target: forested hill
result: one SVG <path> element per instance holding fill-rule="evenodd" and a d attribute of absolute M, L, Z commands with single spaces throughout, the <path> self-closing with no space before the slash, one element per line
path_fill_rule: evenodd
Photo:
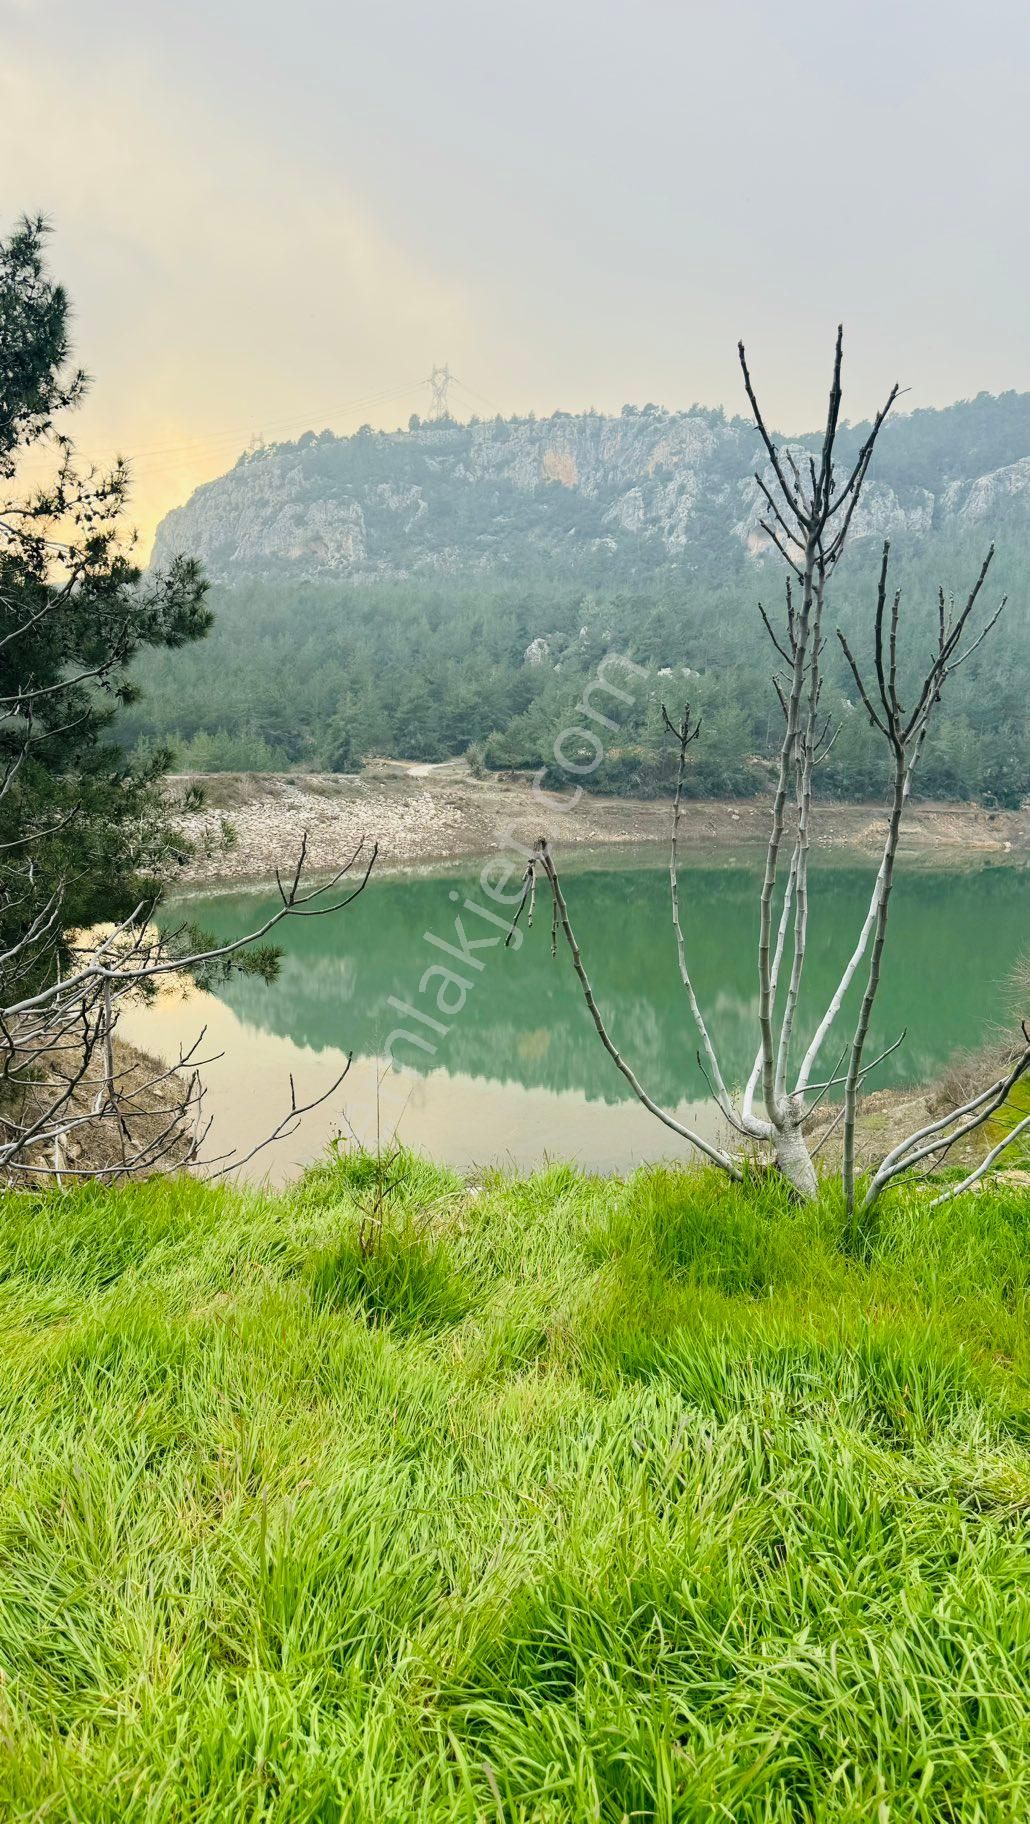
<path fill-rule="evenodd" d="M 556 413 L 549 418 L 423 423 L 414 418 L 407 432 L 307 433 L 294 443 L 267 446 L 241 456 L 229 474 L 203 486 L 160 524 L 154 549 L 157 562 L 180 550 L 200 557 L 214 579 L 344 576 L 357 579 L 491 572 L 506 576 L 528 567 L 599 583 L 639 576 L 672 562 L 693 571 L 734 545 L 757 555 L 763 543 L 752 475 L 762 456 L 753 423 L 701 408 L 675 413 L 650 405 L 614 416 Z M 855 534 L 924 535 L 943 530 L 1030 528 L 1030 395 L 1010 393 L 897 417 L 886 426 Z M 859 424 L 842 439 L 845 459 L 867 428 Z M 814 435 L 793 440 L 796 448 L 816 449 Z"/>
<path fill-rule="evenodd" d="M 745 794 L 761 788 L 778 734 L 768 650 L 755 605 L 781 602 L 782 563 L 763 542 L 750 472 L 758 457 L 754 427 L 712 411 L 671 414 L 647 407 L 610 420 L 591 414 L 494 423 L 416 425 L 409 433 L 320 436 L 250 454 L 161 525 L 157 557 L 184 550 L 201 556 L 213 578 L 214 631 L 200 648 L 151 655 L 136 668 L 145 696 L 122 717 L 128 744 L 170 743 L 182 768 L 208 770 L 351 770 L 369 753 L 432 761 L 468 751 L 486 767 L 552 767 L 555 736 L 572 723 L 584 682 L 609 650 L 647 667 L 590 783 L 597 790 L 664 793 L 670 764 L 659 704 L 688 697 L 705 718 L 704 739 L 693 748 L 689 788 L 700 794 Z M 967 590 L 992 539 L 998 547 L 989 594 L 1011 596 L 1005 620 L 952 682 L 920 766 L 919 788 L 925 795 L 1015 805 L 1030 793 L 1030 396 L 1007 393 L 887 422 L 849 552 L 833 581 L 830 613 L 868 657 L 869 614 L 882 535 L 892 534 L 895 581 L 904 587 L 901 659 L 920 669 L 935 625 L 937 588 Z M 821 775 L 824 790 L 857 799 L 880 790 L 883 762 L 833 640 L 826 654 L 826 703 L 842 730 Z M 856 449 L 864 427 L 853 427 L 844 440 Z"/>

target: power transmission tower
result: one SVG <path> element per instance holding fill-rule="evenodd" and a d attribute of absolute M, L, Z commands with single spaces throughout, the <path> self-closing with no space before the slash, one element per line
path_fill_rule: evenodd
<path fill-rule="evenodd" d="M 459 384 L 456 376 L 452 375 L 447 364 L 441 366 L 435 365 L 425 383 L 431 388 L 432 396 L 430 415 L 432 420 L 440 420 L 449 418 L 448 389 L 452 382 Z"/>

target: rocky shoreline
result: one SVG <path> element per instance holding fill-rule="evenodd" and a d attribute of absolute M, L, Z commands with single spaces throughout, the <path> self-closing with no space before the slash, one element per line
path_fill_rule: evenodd
<path fill-rule="evenodd" d="M 172 776 L 167 784 L 172 800 L 181 803 L 186 786 L 198 785 L 204 793 L 203 807 L 181 813 L 176 820 L 195 852 L 180 876 L 186 886 L 265 881 L 296 858 L 301 836 L 307 833 L 309 867 L 318 873 L 338 868 L 362 838 L 379 844 L 380 871 L 444 864 L 517 847 L 545 834 L 565 852 L 611 847 L 615 851 L 668 840 L 670 809 L 666 802 L 584 796 L 570 806 L 567 794 L 534 793 L 529 777 L 472 776 L 462 761 L 432 766 L 380 761 L 358 775 L 327 774 Z M 1030 863 L 1030 810 L 992 811 L 974 805 L 912 804 L 902 845 L 903 856 L 960 866 L 990 859 Z M 764 801 L 699 801 L 688 804 L 681 827 L 680 848 L 717 854 L 721 859 L 752 852 L 765 841 L 769 805 Z M 875 853 L 882 838 L 884 809 L 876 804 L 820 804 L 813 835 L 813 852 Z"/>

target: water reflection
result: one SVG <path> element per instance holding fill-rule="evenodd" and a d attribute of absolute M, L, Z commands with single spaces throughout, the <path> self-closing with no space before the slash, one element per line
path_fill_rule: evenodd
<path fill-rule="evenodd" d="M 611 1169 L 677 1150 L 678 1143 L 630 1100 L 628 1088 L 601 1050 L 565 954 L 551 959 L 549 919 L 541 909 L 520 950 L 483 949 L 475 971 L 428 942 L 431 935 L 455 944 L 454 919 L 466 897 L 480 897 L 477 872 L 376 880 L 341 918 L 303 920 L 281 928 L 285 953 L 279 981 L 233 980 L 207 1008 L 171 999 L 133 1017 L 130 1037 L 167 1055 L 207 1017 L 226 1059 L 209 1073 L 219 1141 L 240 1142 L 283 1108 L 291 1068 L 302 1092 L 330 1079 L 335 1061 L 352 1049 L 356 1061 L 342 1097 L 367 1139 L 384 1043 L 399 1025 L 423 1037 L 430 1050 L 400 1043 L 394 1054 L 407 1067 L 389 1080 L 390 1107 L 406 1097 L 402 1137 L 460 1165 L 506 1157 L 525 1165 L 549 1152 Z M 932 1076 L 955 1050 L 977 1043 L 1005 1011 L 1005 976 L 1026 938 L 1027 878 L 1018 868 L 992 866 L 959 872 L 906 871 L 897 886 L 883 987 L 869 1051 L 881 1050 L 906 1026 L 910 1037 L 883 1070 L 882 1083 L 907 1084 Z M 567 877 L 570 909 L 604 1015 L 622 1050 L 652 1093 L 670 1106 L 697 1104 L 711 1133 L 693 1031 L 676 970 L 664 869 L 657 861 L 630 868 L 594 867 Z M 683 908 L 697 985 L 730 1081 L 742 1081 L 750 1067 L 755 1028 L 756 869 L 742 865 L 693 868 L 683 882 Z M 867 867 L 822 865 L 818 870 L 799 1044 L 819 1019 L 861 922 L 872 876 Z M 258 924 L 275 903 L 268 894 L 251 892 L 188 900 L 188 915 L 222 938 Z M 339 1105 L 309 1119 L 287 1165 L 315 1155 L 340 1119 Z M 420 986 L 432 965 L 447 965 L 471 984 L 453 1016 L 435 1005 L 442 976 Z M 398 1014 L 397 1003 L 426 1013 L 446 1032 Z"/>

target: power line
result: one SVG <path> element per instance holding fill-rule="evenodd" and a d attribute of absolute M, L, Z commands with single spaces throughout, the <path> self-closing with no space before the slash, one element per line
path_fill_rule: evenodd
<path fill-rule="evenodd" d="M 494 416 L 503 416 L 500 409 L 494 402 L 490 401 L 460 380 L 455 380 L 454 383 L 459 386 L 464 393 L 481 405 L 485 405 Z"/>
<path fill-rule="evenodd" d="M 297 412 L 265 422 L 269 430 L 280 431 L 295 425 L 309 426 L 320 417 L 335 416 L 390 402 L 419 391 L 425 382 L 415 381 L 401 387 L 355 397 L 346 401 L 320 406 L 306 412 Z M 196 437 L 177 444 L 145 447 L 128 455 L 126 461 L 148 463 L 154 459 L 214 450 L 238 441 L 253 431 L 253 416 L 248 424 L 215 432 L 209 437 Z"/>
<path fill-rule="evenodd" d="M 492 411 L 499 409 L 452 373 L 448 364 L 435 365 L 430 375 L 422 380 L 357 396 L 304 411 L 292 412 L 264 422 L 264 432 L 282 433 L 293 427 L 310 428 L 315 422 L 387 404 L 414 394 L 428 386 L 431 393 L 430 418 L 435 421 L 450 417 L 449 386 L 458 386 L 467 395 Z M 198 436 L 171 444 L 144 446 L 125 455 L 125 460 L 134 469 L 151 470 L 154 464 L 178 457 L 217 455 L 236 446 L 249 435 L 253 446 L 253 416 L 249 423 L 220 429 L 209 436 Z"/>
<path fill-rule="evenodd" d="M 454 375 L 446 363 L 434 365 L 431 374 L 422 380 L 322 405 L 306 412 L 295 412 L 265 421 L 264 430 L 272 433 L 272 440 L 296 426 L 298 430 L 311 428 L 315 422 L 367 410 L 409 397 L 428 388 L 431 394 L 430 421 L 438 422 L 450 418 L 449 388 L 456 385 L 467 396 L 492 410 L 498 409 Z M 199 436 L 171 444 L 144 446 L 124 456 L 133 478 L 147 480 L 152 486 L 156 477 L 177 467 L 176 459 L 218 460 L 241 448 L 250 433 L 246 447 L 253 449 L 264 442 L 264 433 L 259 441 L 253 434 L 253 416 L 247 426 L 241 423 L 235 428 L 224 427 L 208 437 Z"/>

